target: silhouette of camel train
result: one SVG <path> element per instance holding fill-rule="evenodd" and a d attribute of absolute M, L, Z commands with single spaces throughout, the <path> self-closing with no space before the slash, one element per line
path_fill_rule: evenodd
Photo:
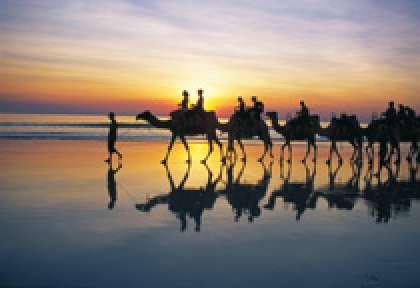
<path fill-rule="evenodd" d="M 392 163 L 387 171 L 386 180 L 382 181 L 380 177 L 375 185 L 372 184 L 372 166 L 367 170 L 365 177 L 361 175 L 361 163 L 352 162 L 352 172 L 348 180 L 336 184 L 336 176 L 343 165 L 338 165 L 335 170 L 329 169 L 328 178 L 328 184 L 315 188 L 316 168 L 315 162 L 311 168 L 307 163 L 301 164 L 305 166 L 306 176 L 304 180 L 298 181 L 291 181 L 292 167 L 290 162 L 286 165 L 281 164 L 280 173 L 281 185 L 268 193 L 272 176 L 272 160 L 268 166 L 261 162 L 262 173 L 257 181 L 243 180 L 246 161 L 238 166 L 238 160 L 228 164 L 221 164 L 216 178 L 208 166 L 204 164 L 208 172 L 207 183 L 200 187 L 184 187 L 190 174 L 191 164 L 189 163 L 182 179 L 178 185 L 174 183 L 168 164 L 164 165 L 170 185 L 170 192 L 149 198 L 146 202 L 136 204 L 135 208 L 140 212 L 149 213 L 157 206 L 166 204 L 168 209 L 180 222 L 180 231 L 186 231 L 189 218 L 193 220 L 196 233 L 201 230 L 203 215 L 213 210 L 218 199 L 224 199 L 232 209 L 234 223 L 240 221 L 245 214 L 249 223 L 253 222 L 262 215 L 264 210 L 268 211 L 276 209 L 276 199 L 282 199 L 283 205 L 292 205 L 292 211 L 296 211 L 296 221 L 300 221 L 307 210 L 315 210 L 319 199 L 323 199 L 330 209 L 345 210 L 353 210 L 359 198 L 366 203 L 370 216 L 374 218 L 377 223 L 386 223 L 391 219 L 410 210 L 412 202 L 420 199 L 420 183 L 416 177 L 418 168 L 409 167 L 409 179 L 404 180 L 398 179 L 400 166 Z M 360 181 L 364 181 L 364 185 L 361 185 Z"/>
<path fill-rule="evenodd" d="M 307 106 L 301 101 L 301 108 L 296 117 L 289 120 L 284 125 L 280 124 L 277 112 L 269 112 L 265 114 L 271 122 L 272 129 L 284 137 L 285 141 L 281 148 L 280 160 L 284 160 L 284 149 L 288 147 L 289 161 L 291 160 L 292 150 L 291 141 L 298 140 L 303 140 L 307 142 L 307 151 L 301 162 L 306 162 L 313 147 L 313 161 L 316 162 L 317 150 L 316 135 L 323 136 L 330 140 L 331 144 L 327 164 L 330 164 L 334 153 L 336 154 L 340 163 L 342 162 L 342 157 L 337 147 L 337 142 L 349 142 L 353 148 L 353 153 L 351 161 L 362 161 L 363 140 L 367 141 L 366 151 L 369 157 L 369 162 L 373 163 L 375 142 L 379 144 L 379 150 L 380 168 L 391 161 L 395 157 L 396 162 L 400 162 L 400 142 L 407 142 L 411 143 L 407 158 L 409 162 L 420 161 L 419 143 L 420 139 L 420 117 L 416 116 L 416 112 L 408 106 L 400 105 L 398 113 L 391 101 L 387 110 L 378 118 L 373 119 L 367 127 L 362 127 L 355 115 L 342 114 L 338 117 L 333 116 L 327 128 L 321 127 L 319 115 L 311 115 Z M 259 138 L 264 144 L 264 151 L 258 159 L 261 163 L 268 153 L 272 158 L 272 143 L 269 126 L 263 118 L 264 106 L 254 95 L 252 99 L 253 105 L 247 108 L 241 96 L 238 100 L 239 104 L 227 123 L 222 123 L 217 119 L 215 111 L 204 111 L 204 103 L 203 92 L 200 88 L 198 92 L 198 101 L 194 106 L 188 107 L 189 95 L 187 91 L 183 92 L 183 99 L 178 109 L 170 113 L 170 120 L 160 120 L 147 110 L 137 115 L 136 120 L 145 120 L 155 127 L 171 130 L 172 136 L 167 151 L 162 163 L 166 164 L 175 141 L 178 137 L 183 144 L 188 155 L 187 163 L 191 161 L 191 153 L 185 137 L 195 135 L 206 135 L 210 149 L 201 163 L 205 163 L 213 152 L 213 142 L 219 146 L 221 161 L 225 162 L 227 158 L 238 158 L 234 146 L 235 140 L 242 151 L 242 160 L 246 161 L 246 155 L 242 139 Z M 217 135 L 217 130 L 227 133 L 228 137 L 227 151 L 224 153 L 222 144 Z"/>

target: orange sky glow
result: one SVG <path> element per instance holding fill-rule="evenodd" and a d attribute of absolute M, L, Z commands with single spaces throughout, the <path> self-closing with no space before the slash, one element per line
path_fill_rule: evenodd
<path fill-rule="evenodd" d="M 327 1 L 265 1 L 257 7 L 253 1 L 222 2 L 204 1 L 199 3 L 155 1 L 152 5 L 146 1 L 75 1 L 68 4 L 46 1 L 39 4 L 32 1 L 6 2 L 1 5 L 0 22 L 0 112 L 101 113 L 112 110 L 118 113 L 131 114 L 147 109 L 163 115 L 174 109 L 181 98 L 182 89 L 188 90 L 194 103 L 198 87 L 204 89 L 206 109 L 216 110 L 221 117 L 231 113 L 239 95 L 245 98 L 256 95 L 265 102 L 267 110 L 277 110 L 284 116 L 297 110 L 299 99 L 304 99 L 313 110 L 327 119 L 332 113 L 352 112 L 366 118 L 373 112 L 384 110 L 389 99 L 413 106 L 416 110 L 420 109 L 420 84 L 418 80 L 420 63 L 420 25 L 418 7 L 411 7 L 410 1 L 385 1 L 380 5 L 375 1 L 338 1 L 333 4 Z"/>

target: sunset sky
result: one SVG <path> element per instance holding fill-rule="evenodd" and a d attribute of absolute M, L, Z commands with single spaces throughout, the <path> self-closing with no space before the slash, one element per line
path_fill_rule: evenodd
<path fill-rule="evenodd" d="M 304 99 L 312 109 L 327 118 L 334 112 L 354 112 L 366 118 L 374 111 L 383 111 L 389 100 L 401 101 L 420 111 L 420 1 L 375 0 L 329 1 L 79 1 L 3 1 L 0 6 L 0 112 L 101 113 L 111 110 L 127 114 L 149 109 L 162 115 L 175 108 L 183 89 L 189 90 L 195 103 L 197 88 L 204 88 L 206 109 L 216 109 L 221 116 L 229 115 L 238 95 L 247 98 L 255 94 L 264 101 L 268 110 L 278 110 L 282 117 L 297 110 L 299 99 Z"/>

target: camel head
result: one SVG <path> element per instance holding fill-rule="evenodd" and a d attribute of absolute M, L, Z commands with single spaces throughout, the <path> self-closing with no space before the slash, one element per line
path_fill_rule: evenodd
<path fill-rule="evenodd" d="M 141 113 L 136 116 L 136 120 L 145 120 L 150 119 L 150 118 L 152 115 L 152 113 L 148 110 L 145 111 Z"/>

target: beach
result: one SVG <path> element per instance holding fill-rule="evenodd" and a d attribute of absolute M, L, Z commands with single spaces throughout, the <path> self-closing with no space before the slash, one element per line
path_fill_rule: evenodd
<path fill-rule="evenodd" d="M 162 286 L 183 287 L 237 287 L 266 286 L 325 287 L 414 287 L 418 285 L 417 270 L 420 253 L 416 250 L 419 233 L 420 209 L 418 187 L 418 174 L 413 176 L 406 161 L 402 162 L 398 176 L 388 182 L 388 173 L 383 169 L 380 184 L 374 176 L 369 184 L 366 162 L 357 173 L 348 161 L 351 151 L 349 144 L 340 145 L 345 161 L 336 174 L 334 184 L 325 161 L 329 146 L 326 142 L 320 143 L 318 160 L 315 166 L 309 160 L 306 166 L 300 162 L 306 148 L 303 143 L 293 143 L 293 162 L 279 165 L 279 145 L 275 144 L 275 160 L 266 159 L 263 166 L 257 160 L 263 145 L 247 144 L 248 162 L 244 165 L 239 161 L 231 168 L 221 165 L 218 150 L 209 160 L 207 167 L 199 163 L 209 149 L 204 141 L 195 141 L 191 146 L 193 161 L 189 169 L 185 161 L 186 155 L 181 144 L 176 145 L 166 168 L 160 164 L 167 147 L 167 141 L 123 141 L 117 144 L 123 155 L 122 166 L 117 172 L 117 158 L 111 170 L 103 161 L 106 157 L 106 142 L 97 140 L 22 140 L 0 139 L 1 179 L 0 223 L 3 230 L 0 245 L 0 281 L 3 287 L 121 287 L 151 287 Z M 406 153 L 409 146 L 402 144 L 402 154 Z M 178 184 L 186 177 L 185 185 Z M 359 180 L 354 184 L 355 174 Z"/>

